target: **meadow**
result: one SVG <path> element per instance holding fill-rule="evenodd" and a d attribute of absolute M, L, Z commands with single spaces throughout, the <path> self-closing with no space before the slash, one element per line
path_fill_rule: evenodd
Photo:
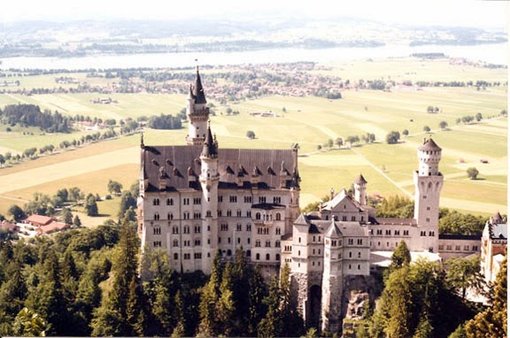
<path fill-rule="evenodd" d="M 239 116 L 226 116 L 226 107 L 214 101 L 216 116 L 211 117 L 212 131 L 217 135 L 220 147 L 261 148 L 288 148 L 296 142 L 300 147 L 299 169 L 302 178 L 301 207 L 329 193 L 330 189 L 349 188 L 356 175 L 362 172 L 368 182 L 368 193 L 386 196 L 397 194 L 412 196 L 414 192 L 412 175 L 418 164 L 416 149 L 425 137 L 431 135 L 443 149 L 440 169 L 445 177 L 441 206 L 484 215 L 507 210 L 507 118 L 499 115 L 507 106 L 507 85 L 478 90 L 474 87 L 432 87 L 419 90 L 413 87 L 394 87 L 390 92 L 370 90 L 344 90 L 340 101 L 316 97 L 271 96 L 227 104 L 233 109 L 239 111 Z M 109 179 L 120 181 L 127 189 L 139 176 L 139 134 L 89 145 L 0 170 L 0 213 L 4 214 L 12 203 L 23 205 L 36 191 L 52 194 L 60 187 L 78 186 L 87 192 L 106 194 L 106 186 Z M 81 114 L 105 118 L 122 118 L 165 113 L 177 114 L 185 104 L 185 96 L 173 94 L 110 94 L 119 103 L 108 105 L 94 104 L 90 101 L 100 95 L 90 94 L 0 95 L 0 106 L 19 102 L 32 103 L 70 115 Z M 351 79 L 398 79 L 448 81 L 506 81 L 506 70 L 482 68 L 469 65 L 454 65 L 444 61 L 425 61 L 412 59 L 390 60 L 370 62 L 354 62 L 346 64 L 333 64 L 325 69 L 316 71 Z M 23 135 L 19 129 L 7 132 L 0 129 L 0 153 L 6 149 L 16 152 L 27 148 L 76 138 L 78 134 L 45 134 Z M 187 124 L 184 129 L 169 131 L 145 129 L 145 144 L 184 144 Z M 374 133 L 377 142 L 338 149 L 324 147 L 328 139 Z M 47 86 L 57 86 L 52 79 L 57 75 L 26 77 L 20 81 L 23 86 L 37 88 Z M 389 145 L 384 142 L 386 134 L 393 130 L 402 132 L 406 128 L 410 135 L 402 138 L 399 144 Z M 115 216 L 117 199 L 99 203 L 100 214 Z M 467 125 L 456 123 L 456 119 L 479 112 L 485 117 L 480 122 Z M 479 180 L 468 180 L 465 169 L 475 166 L 480 171 Z M 280 117 L 255 117 L 249 113 L 272 110 Z M 426 113 L 428 105 L 440 107 L 441 111 L 435 114 Z M 252 140 L 245 138 L 248 130 L 255 131 L 256 138 Z M 443 131 L 439 127 L 440 121 L 446 121 L 449 127 Z M 203 74 L 203 80 L 207 96 L 207 75 Z M 433 130 L 429 133 L 422 132 L 425 125 Z"/>

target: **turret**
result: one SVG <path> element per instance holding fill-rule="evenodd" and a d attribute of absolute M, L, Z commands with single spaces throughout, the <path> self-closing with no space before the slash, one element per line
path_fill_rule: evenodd
<path fill-rule="evenodd" d="M 218 247 L 218 222 L 217 218 L 218 202 L 218 185 L 219 181 L 218 164 L 218 144 L 215 138 L 213 138 L 210 125 L 208 125 L 205 139 L 200 157 L 201 165 L 201 170 L 199 178 L 202 190 L 202 213 L 203 217 L 202 246 L 202 271 L 207 274 L 211 272 L 212 263 Z"/>
<path fill-rule="evenodd" d="M 365 206 L 367 203 L 366 188 L 367 182 L 361 173 L 355 180 L 354 183 L 354 197 L 357 202 L 362 206 Z"/>
<path fill-rule="evenodd" d="M 189 145 L 199 145 L 203 143 L 206 137 L 207 122 L 209 117 L 209 109 L 206 105 L 207 103 L 204 90 L 202 84 L 198 67 L 197 65 L 196 74 L 195 86 L 190 86 L 187 102 L 188 132 L 186 140 Z"/>

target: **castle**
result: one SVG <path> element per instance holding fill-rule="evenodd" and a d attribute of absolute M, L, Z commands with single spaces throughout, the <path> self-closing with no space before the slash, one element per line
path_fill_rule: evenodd
<path fill-rule="evenodd" d="M 167 251 L 172 269 L 182 272 L 201 271 L 210 273 L 214 257 L 219 250 L 226 259 L 230 259 L 238 248 L 244 250 L 247 260 L 259 266 L 265 274 L 276 274 L 284 262 L 290 266 L 292 286 L 298 309 L 306 322 L 332 332 L 338 331 L 344 315 L 341 304 L 345 278 L 349 276 L 369 276 L 372 267 L 388 265 L 393 250 L 401 241 L 405 241 L 413 257 L 420 256 L 438 260 L 445 257 L 465 256 L 479 251 L 480 239 L 461 236 L 440 236 L 438 229 L 439 202 L 443 179 L 439 166 L 442 149 L 429 137 L 418 149 L 418 169 L 414 173 L 415 196 L 414 217 L 409 219 L 377 218 L 374 209 L 367 205 L 367 181 L 361 174 L 354 180 L 354 195 L 343 190 L 321 205 L 318 211 L 307 214 L 300 214 L 299 204 L 300 182 L 297 147 L 286 150 L 244 149 L 221 149 L 209 123 L 209 111 L 199 71 L 197 67 L 195 84 L 190 89 L 187 101 L 188 133 L 185 146 L 152 146 L 141 144 L 140 194 L 138 219 L 143 248 L 159 248 Z"/>

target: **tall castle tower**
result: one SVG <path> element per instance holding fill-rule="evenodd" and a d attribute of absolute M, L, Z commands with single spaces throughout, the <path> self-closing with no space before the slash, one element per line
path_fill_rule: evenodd
<path fill-rule="evenodd" d="M 431 138 L 424 140 L 423 145 L 418 148 L 419 167 L 418 171 L 414 171 L 415 197 L 414 216 L 420 233 L 420 237 L 416 239 L 421 243 L 422 249 L 437 252 L 438 234 L 439 202 L 441 189 L 443 184 L 443 177 L 438 168 L 439 162 L 441 159 L 441 149 Z"/>
<path fill-rule="evenodd" d="M 323 332 L 327 330 L 331 332 L 335 332 L 339 331 L 341 323 L 341 315 L 343 283 L 342 248 L 342 234 L 333 219 L 330 226 L 325 235 L 324 252 L 324 265 L 322 281 L 321 328 Z"/>
<path fill-rule="evenodd" d="M 354 182 L 354 196 L 356 201 L 362 206 L 368 205 L 367 204 L 367 202 L 366 189 L 367 182 L 361 173 L 356 179 Z"/>
<path fill-rule="evenodd" d="M 202 234 L 202 271 L 207 274 L 211 273 L 212 263 L 218 247 L 218 185 L 220 176 L 218 170 L 218 146 L 217 141 L 213 138 L 210 125 L 208 125 L 205 139 L 200 157 L 201 163 L 201 172 L 199 178 L 200 183 L 202 187 L 202 215 L 203 219 Z"/>
<path fill-rule="evenodd" d="M 188 145 L 202 145 L 206 137 L 207 127 L 207 123 L 209 116 L 209 109 L 206 105 L 207 103 L 199 72 L 198 65 L 196 71 L 196 78 L 194 87 L 190 86 L 189 94 L 187 99 L 188 103 L 186 108 L 189 125 L 188 126 L 188 133 L 186 140 Z"/>

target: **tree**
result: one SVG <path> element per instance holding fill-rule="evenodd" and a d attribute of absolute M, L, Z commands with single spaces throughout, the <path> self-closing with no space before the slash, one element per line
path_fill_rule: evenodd
<path fill-rule="evenodd" d="M 38 314 L 28 308 L 24 307 L 17 315 L 14 321 L 13 326 L 14 334 L 20 336 L 32 336 L 30 337 L 39 336 L 46 336 L 47 324 L 45 320 L 41 318 Z"/>
<path fill-rule="evenodd" d="M 246 132 L 246 137 L 250 139 L 255 139 L 255 137 L 256 137 L 254 132 L 251 130 L 250 130 Z"/>
<path fill-rule="evenodd" d="M 131 336 L 136 334 L 140 335 L 139 318 L 142 312 L 140 306 L 136 299 L 136 290 L 138 286 L 137 270 L 138 252 L 139 245 L 135 227 L 128 222 L 123 222 L 121 229 L 117 252 L 114 258 L 112 266 L 112 271 L 114 272 L 111 289 L 107 294 L 103 296 L 100 307 L 95 311 L 91 326 L 93 330 L 91 335 L 98 335 L 102 336 L 111 335 Z"/>
<path fill-rule="evenodd" d="M 0 166 L 1 168 L 6 161 L 5 157 L 3 156 L 5 155 L 0 154 Z"/>
<path fill-rule="evenodd" d="M 485 224 L 486 219 L 480 216 L 476 216 L 469 214 L 463 214 L 455 210 L 442 209 L 439 221 L 439 228 L 440 234 L 444 234 L 473 235 L 481 235 Z"/>
<path fill-rule="evenodd" d="M 65 224 L 71 225 L 73 222 L 73 216 L 71 212 L 68 208 L 64 208 L 62 212 L 62 217 L 64 221 Z"/>
<path fill-rule="evenodd" d="M 497 276 L 494 284 L 492 296 L 490 300 L 491 305 L 483 311 L 479 313 L 471 320 L 466 323 L 465 328 L 467 338 L 484 337 L 507 337 L 507 260 L 505 259 L 502 263 L 501 268 Z"/>
<path fill-rule="evenodd" d="M 393 253 L 391 258 L 392 262 L 391 261 L 390 269 L 400 268 L 405 265 L 409 265 L 411 261 L 411 257 L 410 252 L 404 240 L 401 240 L 399 244 Z"/>
<path fill-rule="evenodd" d="M 88 216 L 98 216 L 98 208 L 96 200 L 96 198 L 93 194 L 89 194 L 86 199 L 85 205 L 85 209 Z"/>
<path fill-rule="evenodd" d="M 405 128 L 402 132 L 402 135 L 407 136 L 409 135 L 409 131 L 406 129 Z"/>
<path fill-rule="evenodd" d="M 327 144 L 328 148 L 332 148 L 334 143 L 333 139 L 328 139 Z"/>
<path fill-rule="evenodd" d="M 479 172 L 475 167 L 472 167 L 468 168 L 466 172 L 467 172 L 468 177 L 472 180 L 476 180 L 479 173 Z"/>
<path fill-rule="evenodd" d="M 432 131 L 430 130 L 432 129 L 428 126 L 424 126 L 423 129 L 423 131 L 428 132 Z"/>
<path fill-rule="evenodd" d="M 359 136 L 355 135 L 351 136 L 349 136 L 346 138 L 346 142 L 348 142 L 351 146 L 355 143 L 358 143 L 360 140 Z"/>
<path fill-rule="evenodd" d="M 387 144 L 394 144 L 398 143 L 398 142 L 400 138 L 400 133 L 397 131 L 391 131 L 391 132 L 387 134 L 386 139 Z"/>
<path fill-rule="evenodd" d="M 68 189 L 68 200 L 77 202 L 83 198 L 83 194 L 80 189 L 81 188 L 75 187 L 71 187 L 73 188 Z"/>
<path fill-rule="evenodd" d="M 341 137 L 337 137 L 339 138 L 336 138 L 335 143 L 339 148 L 343 145 L 343 139 Z"/>
<path fill-rule="evenodd" d="M 107 189 L 109 193 L 113 193 L 118 195 L 121 193 L 123 185 L 118 182 L 110 179 L 107 186 Z"/>
<path fill-rule="evenodd" d="M 477 122 L 481 121 L 483 117 L 481 113 L 479 111 L 475 116 L 475 118 Z"/>
<path fill-rule="evenodd" d="M 120 202 L 119 215 L 118 213 L 119 218 L 123 218 L 127 210 L 131 208 L 134 210 L 136 208 L 137 204 L 135 195 L 133 195 L 131 191 L 124 191 L 121 196 Z"/>
<path fill-rule="evenodd" d="M 80 219 L 78 215 L 75 215 L 74 219 L 73 220 L 73 225 L 77 226 L 75 227 L 80 227 L 82 224 Z"/>
<path fill-rule="evenodd" d="M 10 214 L 16 222 L 18 222 L 25 218 L 26 216 L 24 211 L 17 205 L 12 205 L 8 210 L 8 214 Z"/>
<path fill-rule="evenodd" d="M 448 127 L 448 123 L 446 121 L 442 121 L 439 123 L 439 127 L 444 130 L 445 129 Z"/>
<path fill-rule="evenodd" d="M 460 291 L 463 300 L 465 298 L 467 289 L 472 288 L 480 292 L 484 290 L 485 283 L 483 277 L 480 272 L 480 256 L 476 256 L 471 258 L 453 258 L 446 261 L 447 269 L 447 274 L 446 279 L 448 284 L 453 288 Z"/>

